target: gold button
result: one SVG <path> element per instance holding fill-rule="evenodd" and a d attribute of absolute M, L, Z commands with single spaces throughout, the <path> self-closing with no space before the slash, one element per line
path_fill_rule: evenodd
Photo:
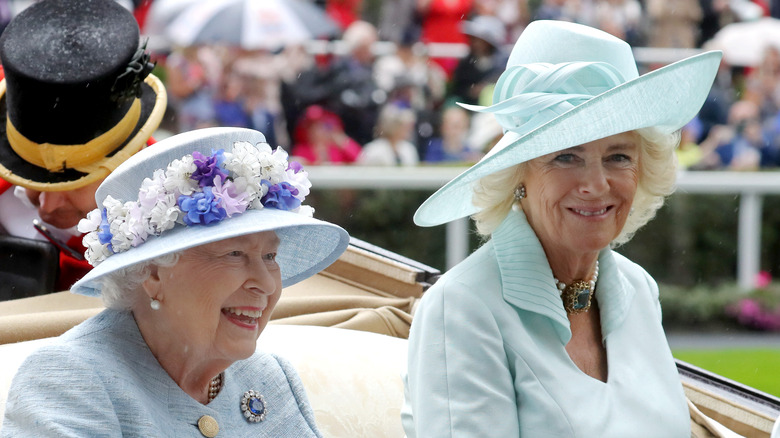
<path fill-rule="evenodd" d="M 212 417 L 208 415 L 203 415 L 198 421 L 198 426 L 200 431 L 204 436 L 208 438 L 212 438 L 216 437 L 219 431 L 219 427 L 217 421 Z"/>

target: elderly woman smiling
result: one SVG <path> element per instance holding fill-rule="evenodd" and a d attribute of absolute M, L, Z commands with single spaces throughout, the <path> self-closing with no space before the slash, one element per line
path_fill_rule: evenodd
<path fill-rule="evenodd" d="M 280 297 L 283 287 L 307 278 L 332 263 L 345 250 L 349 237 L 342 228 L 311 218 L 312 208 L 300 205 L 311 188 L 306 173 L 280 149 L 272 151 L 261 133 L 246 129 L 213 128 L 176 135 L 138 153 L 114 171 L 99 188 L 95 197 L 100 207 L 79 225 L 86 234 L 87 257 L 97 267 L 71 288 L 74 293 L 102 296 L 108 309 L 67 332 L 54 343 L 31 355 L 20 369 L 10 389 L 3 430 L 3 436 L 208 436 L 320 436 L 300 380 L 286 360 L 255 351 L 256 342 Z"/>
<path fill-rule="evenodd" d="M 573 23 L 537 21 L 530 24 L 517 41 L 507 67 L 497 83 L 492 107 L 466 107 L 495 114 L 506 134 L 486 157 L 431 196 L 414 215 L 417 225 L 430 226 L 471 215 L 481 235 L 490 238 L 480 249 L 444 275 L 424 296 L 416 312 L 410 335 L 404 426 L 409 437 L 690 437 L 690 421 L 682 386 L 662 328 L 658 287 L 643 269 L 612 250 L 645 224 L 673 191 L 678 130 L 695 115 L 705 99 L 719 65 L 720 53 L 703 53 L 639 77 L 629 44 L 603 32 Z"/>

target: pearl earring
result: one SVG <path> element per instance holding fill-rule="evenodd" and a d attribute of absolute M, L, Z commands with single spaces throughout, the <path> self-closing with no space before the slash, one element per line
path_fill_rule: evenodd
<path fill-rule="evenodd" d="M 521 185 L 515 189 L 514 194 L 514 198 L 519 201 L 520 200 L 524 199 L 526 196 L 526 189 L 524 185 Z"/>
<path fill-rule="evenodd" d="M 160 301 L 159 301 L 156 299 L 152 299 L 150 303 L 150 307 L 155 311 L 160 309 L 161 305 Z"/>

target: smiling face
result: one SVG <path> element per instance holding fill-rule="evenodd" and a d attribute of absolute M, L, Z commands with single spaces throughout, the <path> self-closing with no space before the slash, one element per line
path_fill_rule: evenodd
<path fill-rule="evenodd" d="M 619 235 L 626 221 L 637 189 L 639 174 L 639 136 L 634 133 L 622 133 L 540 157 L 528 162 L 525 167 L 523 181 L 528 195 L 520 202 L 530 224 L 537 235 L 549 258 L 578 256 L 600 251 Z"/>
<path fill-rule="evenodd" d="M 177 263 L 171 267 L 159 267 L 144 284 L 147 294 L 161 302 L 160 309 L 151 313 L 156 333 L 169 339 L 180 350 L 172 354 L 196 355 L 231 362 L 249 357 L 254 353 L 257 338 L 268 323 L 272 312 L 280 297 L 282 289 L 281 270 L 275 259 L 280 240 L 274 232 L 263 232 L 232 238 L 183 251 Z M 171 347 L 160 342 L 162 352 Z"/>

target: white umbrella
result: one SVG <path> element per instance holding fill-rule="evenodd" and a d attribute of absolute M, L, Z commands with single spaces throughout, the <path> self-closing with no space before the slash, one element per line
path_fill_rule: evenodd
<path fill-rule="evenodd" d="M 762 60 L 768 47 L 774 47 L 780 49 L 780 19 L 765 17 L 758 20 L 734 23 L 725 26 L 710 40 L 703 46 L 707 49 L 716 49 L 724 51 L 724 60 L 731 65 L 742 66 L 757 66 Z"/>
<path fill-rule="evenodd" d="M 322 9 L 311 3 L 303 0 L 208 0 L 206 1 L 193 1 L 188 5 L 184 5 L 176 16 L 170 20 L 165 33 L 171 43 L 183 46 L 198 44 L 222 44 L 238 46 L 248 49 L 275 49 L 290 44 L 303 42 L 315 39 L 339 36 L 340 29 L 326 14 Z M 187 0 L 171 0 L 180 4 Z"/>

